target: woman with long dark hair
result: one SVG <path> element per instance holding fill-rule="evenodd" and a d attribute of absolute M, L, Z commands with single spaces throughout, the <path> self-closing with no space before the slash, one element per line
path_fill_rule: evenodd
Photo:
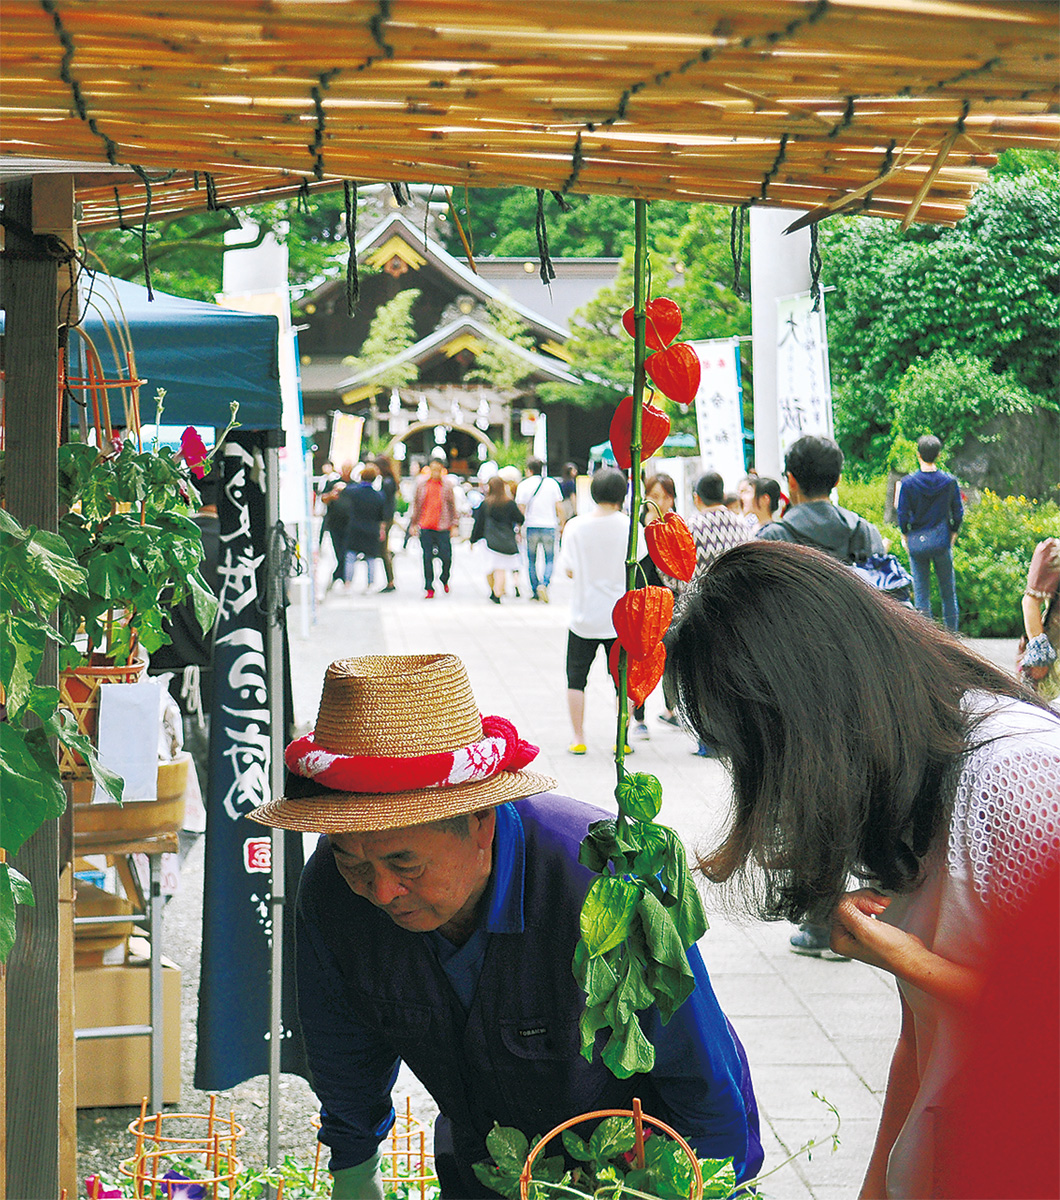
<path fill-rule="evenodd" d="M 517 531 L 525 518 L 499 474 L 490 478 L 486 486 L 485 498 L 475 511 L 474 521 L 470 541 L 474 544 L 484 539 L 486 548 L 487 580 L 490 586 L 490 600 L 499 605 L 506 589 L 506 571 L 518 572 L 519 560 Z"/>
<path fill-rule="evenodd" d="M 936 1131 L 944 1127 L 946 1085 L 962 1061 L 963 1010 L 976 1000 L 989 959 L 994 910 L 1016 907 L 1060 855 L 1060 718 L 1023 685 L 968 650 L 953 636 L 875 591 L 846 566 L 811 548 L 754 540 L 724 553 L 692 584 L 669 640 L 669 668 L 685 721 L 730 764 L 734 795 L 731 822 L 719 845 L 698 860 L 708 880 L 736 883 L 746 906 L 765 919 L 829 921 L 834 951 L 890 971 L 898 979 L 903 1017 L 876 1143 L 861 1195 L 865 1198 L 931 1196 Z M 851 874 L 870 886 L 847 893 Z"/>

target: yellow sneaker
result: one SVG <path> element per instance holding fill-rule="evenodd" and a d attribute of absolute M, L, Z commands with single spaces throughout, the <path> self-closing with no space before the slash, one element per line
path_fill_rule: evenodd
<path fill-rule="evenodd" d="M 625 755 L 629 756 L 634 753 L 633 747 L 631 745 L 627 744 L 624 748 Z M 613 753 L 617 751 L 617 743 L 612 748 Z"/>
<path fill-rule="evenodd" d="M 568 747 L 568 753 L 579 756 L 587 754 L 587 746 L 583 743 L 571 743 Z"/>

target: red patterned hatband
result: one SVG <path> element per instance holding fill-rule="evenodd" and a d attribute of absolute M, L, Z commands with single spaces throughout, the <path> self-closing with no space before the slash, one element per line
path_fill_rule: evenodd
<path fill-rule="evenodd" d="M 285 762 L 291 772 L 333 790 L 357 793 L 397 793 L 429 788 L 447 787 L 486 780 L 503 771 L 517 771 L 538 756 L 539 748 L 521 739 L 512 723 L 500 716 L 482 716 L 483 740 L 455 750 L 417 756 L 352 756 L 333 753 L 320 747 L 311 733 L 293 742 L 285 750 Z"/>

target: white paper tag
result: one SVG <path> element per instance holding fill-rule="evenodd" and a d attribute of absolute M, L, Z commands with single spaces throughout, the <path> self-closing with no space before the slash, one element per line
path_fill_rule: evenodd
<path fill-rule="evenodd" d="M 104 684 L 99 690 L 98 747 L 100 762 L 124 778 L 123 800 L 128 801 L 157 800 L 158 746 L 163 683 L 156 680 L 147 680 L 133 684 Z M 93 802 L 107 801 L 112 798 L 97 785 Z"/>

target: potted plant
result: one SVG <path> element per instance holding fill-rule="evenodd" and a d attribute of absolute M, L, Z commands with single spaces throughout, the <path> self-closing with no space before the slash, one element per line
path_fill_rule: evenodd
<path fill-rule="evenodd" d="M 179 452 L 164 446 L 145 451 L 128 441 L 101 449 L 83 442 L 70 442 L 59 449 L 60 517 L 57 534 L 23 526 L 0 508 L 0 935 L 0 962 L 14 943 L 14 905 L 33 902 L 28 882 L 6 862 L 45 821 L 59 816 L 66 806 L 65 777 L 90 790 L 97 782 L 121 805 L 123 781 L 98 763 L 93 742 L 96 700 L 101 681 L 138 679 L 144 668 L 137 649 L 151 651 L 169 640 L 162 623 L 172 605 L 189 598 L 202 628 L 211 627 L 218 604 L 198 571 L 203 554 L 200 531 L 190 516 L 197 498 L 191 476 L 202 477 L 209 457 L 200 440 L 186 432 Z M 59 690 L 35 683 L 48 640 L 57 644 L 61 674 Z"/>
<path fill-rule="evenodd" d="M 60 519 L 57 530 L 84 571 L 85 587 L 64 593 L 58 605 L 58 629 L 64 641 L 60 657 L 62 699 L 74 713 L 83 732 L 94 737 L 99 685 L 105 682 L 135 682 L 147 665 L 140 648 L 150 653 L 170 640 L 164 621 L 172 606 L 188 600 L 202 629 L 211 628 L 218 603 L 198 570 L 203 554 L 200 530 L 191 517 L 198 499 L 191 476 L 203 477 L 210 456 L 193 429 L 188 429 L 179 451 L 157 443 L 149 450 L 139 450 L 132 440 L 115 440 L 105 453 L 85 442 L 71 442 L 59 448 Z M 67 777 L 85 777 L 84 766 L 67 754 L 61 763 Z M 160 414 L 164 392 L 157 397 Z"/>

